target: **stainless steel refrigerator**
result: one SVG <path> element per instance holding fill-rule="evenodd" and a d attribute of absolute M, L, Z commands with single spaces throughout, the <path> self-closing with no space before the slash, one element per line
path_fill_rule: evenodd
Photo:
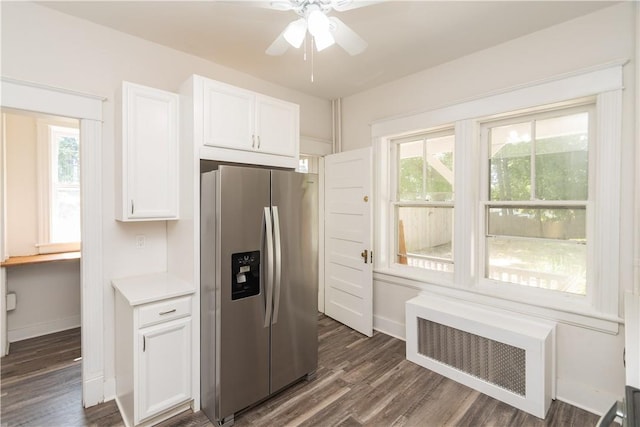
<path fill-rule="evenodd" d="M 217 170 L 201 174 L 201 395 L 202 409 L 212 422 L 222 425 L 232 425 L 235 413 L 262 400 L 302 378 L 313 376 L 317 367 L 317 288 L 318 266 L 317 257 L 318 239 L 317 224 L 318 210 L 317 175 L 287 171 L 222 165 Z"/>

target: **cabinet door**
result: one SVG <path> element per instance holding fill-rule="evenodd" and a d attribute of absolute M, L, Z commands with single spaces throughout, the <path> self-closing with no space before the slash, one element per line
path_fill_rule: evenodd
<path fill-rule="evenodd" d="M 203 109 L 204 121 L 204 144 L 210 146 L 249 150 L 253 150 L 257 143 L 255 131 L 255 95 L 251 92 L 213 81 L 205 81 L 203 98 L 204 102 Z"/>
<path fill-rule="evenodd" d="M 258 151 L 265 153 L 296 157 L 296 152 L 299 145 L 299 108 L 297 105 L 264 96 L 257 96 L 257 134 L 259 138 L 257 146 Z"/>
<path fill-rule="evenodd" d="M 123 150 L 126 174 L 123 183 L 124 189 L 123 214 L 124 220 L 149 219 L 177 219 L 178 213 L 178 131 L 177 127 L 178 115 L 178 95 L 171 93 L 128 83 L 123 86 L 124 94 L 123 141 L 126 146 Z"/>
<path fill-rule="evenodd" d="M 173 406 L 188 401 L 191 397 L 191 317 L 187 317 L 178 320 L 167 322 L 148 328 L 144 328 L 139 331 L 139 352 L 138 413 L 136 423 Z"/>

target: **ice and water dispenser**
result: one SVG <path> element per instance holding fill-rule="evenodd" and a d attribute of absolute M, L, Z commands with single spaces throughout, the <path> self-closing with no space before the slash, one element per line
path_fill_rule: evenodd
<path fill-rule="evenodd" d="M 236 300 L 256 295 L 260 293 L 260 251 L 252 251 L 232 254 L 232 300 Z"/>

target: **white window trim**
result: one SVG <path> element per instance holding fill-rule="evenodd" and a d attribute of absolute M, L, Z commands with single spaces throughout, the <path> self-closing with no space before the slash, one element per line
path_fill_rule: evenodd
<path fill-rule="evenodd" d="M 376 159 L 375 187 L 377 192 L 374 222 L 378 259 L 374 273 L 374 279 L 471 300 L 527 314 L 535 315 L 610 333 L 616 333 L 622 320 L 619 315 L 619 297 L 620 187 L 620 161 L 622 114 L 622 68 L 626 61 L 618 62 L 525 85 L 435 110 L 378 122 L 372 124 L 372 136 Z M 493 116 L 581 99 L 587 97 L 596 97 L 596 142 L 593 155 L 596 160 L 593 215 L 597 222 L 591 245 L 590 259 L 597 261 L 590 290 L 592 300 L 586 299 L 583 304 L 556 302 L 551 306 L 543 299 L 534 302 L 479 287 L 480 268 L 479 235 L 485 231 L 479 227 L 480 185 L 459 185 L 463 182 L 477 182 L 480 171 L 478 159 L 480 142 L 479 122 Z M 454 123 L 456 136 L 456 197 L 454 247 L 455 270 L 453 283 L 393 268 L 390 254 L 393 232 L 389 225 L 393 218 L 389 210 L 391 175 L 389 151 L 390 139 L 439 127 L 448 123 Z"/>
<path fill-rule="evenodd" d="M 80 250 L 80 242 L 56 243 L 49 242 L 51 217 L 50 204 L 52 189 L 51 177 L 50 126 L 72 128 L 79 129 L 79 124 L 77 120 L 61 118 L 37 119 L 37 185 L 38 189 L 37 193 L 38 199 L 38 242 L 36 246 L 40 254 L 67 252 Z"/>

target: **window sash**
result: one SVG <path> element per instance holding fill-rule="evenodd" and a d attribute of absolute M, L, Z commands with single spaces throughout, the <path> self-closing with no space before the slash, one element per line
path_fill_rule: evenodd
<path fill-rule="evenodd" d="M 569 244 L 586 246 L 585 263 L 588 267 L 592 251 L 591 239 L 595 225 L 591 211 L 593 203 L 594 189 L 593 183 L 595 172 L 594 166 L 595 132 L 595 106 L 592 102 L 588 104 L 582 102 L 577 105 L 518 115 L 480 123 L 481 145 L 484 161 L 480 174 L 482 178 L 480 208 L 481 225 L 479 230 L 480 244 L 480 287 L 496 286 L 499 293 L 508 288 L 522 288 L 516 290 L 510 289 L 509 293 L 522 291 L 522 295 L 531 294 L 562 294 L 568 298 L 580 300 L 592 300 L 592 275 L 587 267 L 585 294 L 565 292 L 536 287 L 531 288 L 518 283 L 514 287 L 512 282 L 490 277 L 490 262 L 489 245 L 492 239 L 509 239 L 517 241 L 546 242 L 562 245 Z M 529 122 L 531 129 L 531 142 L 535 141 L 535 125 L 537 121 L 573 115 L 581 113 L 588 113 L 588 133 L 587 200 L 542 200 L 536 198 L 535 146 L 531 148 L 530 200 L 491 200 L 490 165 L 492 157 L 490 135 L 491 128 Z M 494 208 L 544 209 L 561 208 L 576 208 L 585 210 L 586 220 L 584 233 L 586 238 L 580 241 L 539 237 L 510 236 L 502 234 L 489 234 L 489 211 Z"/>
<path fill-rule="evenodd" d="M 431 131 L 395 139 L 389 145 L 389 152 L 392 166 L 390 172 L 390 186 L 391 190 L 389 208 L 390 212 L 389 221 L 390 244 L 387 248 L 391 264 L 399 268 L 407 268 L 428 275 L 445 273 L 449 274 L 453 273 L 454 263 L 454 211 L 455 200 L 440 201 L 436 200 L 424 200 L 425 196 L 430 193 L 427 183 L 427 170 L 430 163 L 428 159 L 428 148 L 429 140 L 450 136 L 455 138 L 455 128 L 448 126 Z M 410 254 L 413 265 L 409 265 L 408 253 L 401 253 L 399 246 L 399 212 L 400 208 L 440 208 L 451 209 L 451 259 L 435 256 L 431 254 Z M 401 154 L 401 145 L 414 142 L 422 142 L 422 200 L 400 200 L 399 189 Z M 454 138 L 454 143 L 450 150 L 453 154 L 452 177 L 455 177 L 455 164 L 456 158 L 455 153 L 456 143 Z M 451 184 L 451 196 L 455 198 L 455 180 Z M 407 264 L 399 262 L 403 257 L 407 259 Z"/>
<path fill-rule="evenodd" d="M 81 241 L 66 242 L 54 241 L 54 232 L 56 201 L 59 191 L 70 190 L 80 190 L 79 170 L 77 182 L 61 182 L 58 178 L 58 162 L 59 142 L 60 138 L 68 137 L 80 140 L 79 130 L 72 122 L 64 121 L 44 119 L 38 121 L 38 155 L 39 161 L 38 176 L 39 198 L 39 242 L 36 246 L 39 253 L 52 253 L 79 250 Z M 80 220 L 78 217 L 78 229 Z"/>

